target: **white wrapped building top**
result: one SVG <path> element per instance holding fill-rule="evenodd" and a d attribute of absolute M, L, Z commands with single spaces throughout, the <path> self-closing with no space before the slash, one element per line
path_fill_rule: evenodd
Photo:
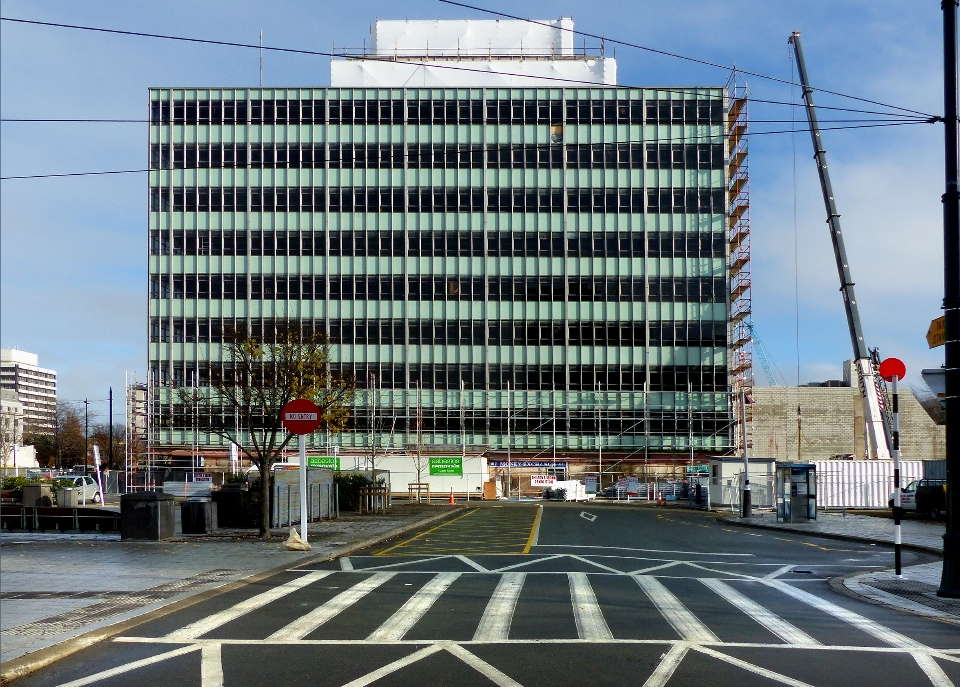
<path fill-rule="evenodd" d="M 344 57 L 331 60 L 331 86 L 351 88 L 464 88 L 571 87 L 594 84 L 601 86 L 616 85 L 616 60 L 601 55 L 577 54 L 574 43 L 573 20 L 569 18 L 533 22 L 486 20 L 378 20 L 371 30 L 370 50 L 359 54 L 344 53 Z"/>

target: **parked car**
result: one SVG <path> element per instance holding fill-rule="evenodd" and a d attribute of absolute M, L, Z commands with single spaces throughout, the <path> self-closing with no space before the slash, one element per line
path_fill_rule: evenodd
<path fill-rule="evenodd" d="M 901 490 L 901 508 L 906 511 L 914 511 L 928 515 L 934 519 L 943 518 L 946 512 L 946 480 L 934 479 L 923 479 L 913 481 Z M 893 494 L 891 494 L 888 503 L 891 508 L 893 507 Z"/>
<path fill-rule="evenodd" d="M 78 501 L 83 502 L 90 501 L 97 503 L 101 503 L 101 495 L 96 482 L 91 476 L 77 476 L 72 478 L 74 482 L 74 486 L 79 490 L 78 495 Z"/>

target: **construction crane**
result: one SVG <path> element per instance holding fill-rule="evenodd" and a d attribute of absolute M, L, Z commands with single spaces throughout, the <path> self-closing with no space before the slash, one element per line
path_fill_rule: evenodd
<path fill-rule="evenodd" d="M 769 385 L 775 387 L 780 386 L 777 381 L 768 353 L 763 344 L 752 323 L 749 322 L 747 326 L 750 332 L 754 347 Z"/>
<path fill-rule="evenodd" d="M 854 362 L 859 373 L 860 389 L 864 403 L 864 413 L 869 439 L 875 449 L 877 459 L 887 459 L 891 457 L 884 418 L 884 402 L 875 369 L 875 357 L 865 343 L 851 274 L 841 232 L 840 222 L 826 160 L 826 152 L 822 143 L 813 96 L 813 89 L 810 87 L 800 41 L 800 32 L 794 32 L 788 41 L 794 48 L 807 118 L 811 135 L 827 217 L 837 265 L 854 355 Z"/>

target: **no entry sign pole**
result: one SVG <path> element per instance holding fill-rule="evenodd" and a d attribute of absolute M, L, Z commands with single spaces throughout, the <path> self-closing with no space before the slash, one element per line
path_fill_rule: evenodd
<path fill-rule="evenodd" d="M 879 372 L 882 378 L 892 383 L 892 441 L 891 452 L 894 464 L 893 479 L 894 486 L 893 507 L 894 528 L 895 572 L 897 576 L 901 576 L 901 518 L 902 514 L 901 503 L 900 454 L 898 381 L 906 375 L 906 369 L 904 363 L 897 358 L 888 358 L 881 362 Z"/>
<path fill-rule="evenodd" d="M 284 427 L 293 434 L 299 435 L 300 502 L 301 520 L 300 534 L 303 541 L 308 542 L 307 526 L 308 518 L 306 439 L 306 435 L 313 432 L 319 427 L 321 416 L 319 408 L 313 402 L 306 399 L 297 399 L 288 403 L 283 407 L 281 415 Z"/>

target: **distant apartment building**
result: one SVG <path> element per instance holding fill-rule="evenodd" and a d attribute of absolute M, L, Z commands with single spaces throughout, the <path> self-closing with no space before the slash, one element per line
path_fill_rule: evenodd
<path fill-rule="evenodd" d="M 640 460 L 650 451 L 669 456 L 722 452 L 731 448 L 731 379 L 751 364 L 736 347 L 749 340 L 736 332 L 750 311 L 739 303 L 731 320 L 731 298 L 749 294 L 749 279 L 731 287 L 728 255 L 736 247 L 738 270 L 744 265 L 745 204 L 727 216 L 748 185 L 738 170 L 745 159 L 745 102 L 720 85 L 650 87 L 617 85 L 615 60 L 600 51 L 574 50 L 572 21 L 377 21 L 371 50 L 331 61 L 331 87 L 257 88 L 155 88 L 150 90 L 149 335 L 151 439 L 161 452 L 193 444 L 189 414 L 178 408 L 171 387 L 203 385 L 220 361 L 225 332 L 241 327 L 268 341 L 281 324 L 329 334 L 336 368 L 354 375 L 363 392 L 348 431 L 336 441 L 347 450 L 402 449 L 416 439 L 428 446 L 533 456 L 548 454 Z"/>
<path fill-rule="evenodd" d="M 26 431 L 52 432 L 55 422 L 57 395 L 57 384 L 56 371 L 39 367 L 38 355 L 14 348 L 0 349 L 0 388 L 17 393 L 17 398 L 23 407 L 23 420 Z"/>

